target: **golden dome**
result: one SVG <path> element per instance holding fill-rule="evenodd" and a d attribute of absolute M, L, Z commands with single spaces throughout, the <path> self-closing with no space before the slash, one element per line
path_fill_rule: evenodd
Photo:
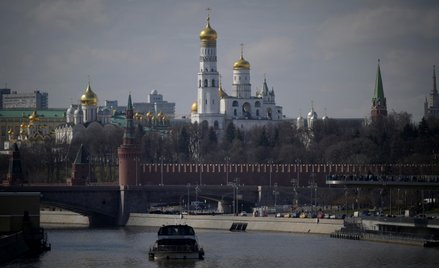
<path fill-rule="evenodd" d="M 15 132 L 11 129 L 9 129 L 8 132 L 9 135 L 13 135 L 14 133 Z"/>
<path fill-rule="evenodd" d="M 30 114 L 29 119 L 32 123 L 34 121 L 38 121 L 39 119 L 37 112 L 38 111 L 33 111 L 31 115 Z"/>
<path fill-rule="evenodd" d="M 250 70 L 250 63 L 246 60 L 244 59 L 243 54 L 243 44 L 241 44 L 241 54 L 240 59 L 235 62 L 233 66 L 233 69 L 236 70 L 243 69 Z"/>
<path fill-rule="evenodd" d="M 242 55 L 241 54 L 241 58 L 234 63 L 233 68 L 235 70 L 244 69 L 249 70 L 250 68 L 250 63 L 246 60 L 244 59 Z"/>
<path fill-rule="evenodd" d="M 198 106 L 197 102 L 194 102 L 192 105 L 191 109 L 192 113 L 197 113 L 198 111 Z"/>
<path fill-rule="evenodd" d="M 21 129 L 23 129 L 27 127 L 27 125 L 23 122 L 20 126 Z"/>
<path fill-rule="evenodd" d="M 91 90 L 90 83 L 89 83 L 84 93 L 81 97 L 80 100 L 81 100 L 81 104 L 86 105 L 97 105 L 98 99 L 96 94 Z"/>
<path fill-rule="evenodd" d="M 146 116 L 149 118 L 153 117 L 153 114 L 151 112 L 147 112 Z"/>
<path fill-rule="evenodd" d="M 205 28 L 200 32 L 200 40 L 203 41 L 216 41 L 217 39 L 217 34 L 215 30 L 211 28 L 210 23 L 210 16 L 208 16 L 207 20 L 207 24 Z"/>

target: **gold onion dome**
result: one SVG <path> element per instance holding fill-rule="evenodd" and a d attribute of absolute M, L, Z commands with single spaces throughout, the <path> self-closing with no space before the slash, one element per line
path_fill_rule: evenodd
<path fill-rule="evenodd" d="M 233 69 L 236 70 L 243 69 L 250 70 L 250 63 L 246 60 L 244 59 L 243 54 L 243 44 L 241 44 L 241 54 L 240 59 L 235 62 L 233 66 Z"/>
<path fill-rule="evenodd" d="M 33 111 L 31 115 L 30 114 L 29 119 L 31 122 L 39 120 L 38 115 L 36 111 Z"/>
<path fill-rule="evenodd" d="M 241 69 L 245 69 L 249 70 L 250 68 L 250 63 L 246 60 L 244 59 L 242 55 L 241 54 L 241 58 L 234 63 L 233 68 L 235 70 Z"/>
<path fill-rule="evenodd" d="M 96 94 L 91 90 L 90 83 L 89 83 L 84 93 L 81 97 L 80 100 L 81 100 L 81 104 L 86 105 L 97 105 L 98 99 Z"/>
<path fill-rule="evenodd" d="M 211 29 L 210 22 L 210 16 L 208 16 L 207 20 L 207 24 L 205 28 L 200 32 L 200 40 L 205 41 L 216 41 L 217 39 L 217 33 L 212 27 Z"/>
<path fill-rule="evenodd" d="M 198 106 L 197 102 L 194 102 L 191 107 L 191 111 L 194 113 L 197 113 L 198 109 Z"/>

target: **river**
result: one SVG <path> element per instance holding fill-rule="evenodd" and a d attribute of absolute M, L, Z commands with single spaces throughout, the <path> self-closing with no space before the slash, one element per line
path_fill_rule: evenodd
<path fill-rule="evenodd" d="M 400 267 L 437 267 L 439 260 L 439 250 L 420 247 L 360 241 L 334 239 L 326 235 L 315 235 L 269 232 L 233 232 L 209 230 L 197 230 L 199 242 L 205 249 L 205 260 L 189 262 L 188 261 L 160 262 L 148 261 L 147 250 L 155 241 L 157 228 L 126 227 L 115 229 L 61 228 L 48 229 L 49 240 L 53 249 L 35 258 L 28 257 L 8 263 L 5 267 L 106 267 L 214 267 L 249 267 L 253 268 L 264 267 Z"/>

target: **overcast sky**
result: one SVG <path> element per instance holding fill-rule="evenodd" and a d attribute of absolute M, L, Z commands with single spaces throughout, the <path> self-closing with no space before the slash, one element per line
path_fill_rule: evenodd
<path fill-rule="evenodd" d="M 224 90 L 230 93 L 232 81 L 232 65 L 240 56 L 240 44 L 244 43 L 244 56 L 251 64 L 252 95 L 261 87 L 265 73 L 270 88 L 274 87 L 277 104 L 283 106 L 286 117 L 295 117 L 309 113 L 312 100 L 320 118 L 326 114 L 331 118 L 362 117 L 369 116 L 378 60 L 380 57 L 384 89 L 388 111 L 408 111 L 416 122 L 422 117 L 425 97 L 432 89 L 432 66 L 439 63 L 439 1 L 394 1 L 314 0 L 288 1 L 246 0 L 203 1 L 189 0 L 126 1 L 96 0 L 1 0 L 0 5 L 0 85 L 19 91 L 32 91 L 38 89 L 49 93 L 49 108 L 66 108 L 71 103 L 78 103 L 90 76 L 92 89 L 98 94 L 100 106 L 107 100 L 118 100 L 120 105 L 125 105 L 130 90 L 134 102 L 146 102 L 146 95 L 155 89 L 167 100 L 176 103 L 177 116 L 188 115 L 197 95 L 197 74 L 199 63 L 199 33 L 206 24 L 207 8 L 212 8 L 211 25 L 218 33 L 217 47 L 218 69 L 221 74 Z"/>

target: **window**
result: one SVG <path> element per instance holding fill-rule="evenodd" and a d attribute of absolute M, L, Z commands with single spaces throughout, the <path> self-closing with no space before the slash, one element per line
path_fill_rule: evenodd
<path fill-rule="evenodd" d="M 205 101 L 206 106 L 208 103 L 207 98 Z"/>
<path fill-rule="evenodd" d="M 212 79 L 212 85 L 210 86 L 215 87 L 215 81 L 216 80 Z"/>
<path fill-rule="evenodd" d="M 260 101 L 256 101 L 255 103 L 255 107 L 261 107 L 261 105 Z"/>
<path fill-rule="evenodd" d="M 259 109 L 257 109 L 256 112 L 256 116 L 260 117 L 258 116 L 260 116 Z"/>
<path fill-rule="evenodd" d="M 204 87 L 208 87 L 208 81 L 206 78 L 204 81 Z"/>
<path fill-rule="evenodd" d="M 232 105 L 233 107 L 237 107 L 239 105 L 238 102 L 239 101 L 233 101 Z"/>
<path fill-rule="evenodd" d="M 201 88 L 201 84 L 202 84 L 200 79 L 199 82 L 199 88 Z"/>
<path fill-rule="evenodd" d="M 219 129 L 219 125 L 218 121 L 215 120 L 214 123 L 214 129 Z"/>
<path fill-rule="evenodd" d="M 234 116 L 237 116 L 237 109 L 234 109 Z"/>

